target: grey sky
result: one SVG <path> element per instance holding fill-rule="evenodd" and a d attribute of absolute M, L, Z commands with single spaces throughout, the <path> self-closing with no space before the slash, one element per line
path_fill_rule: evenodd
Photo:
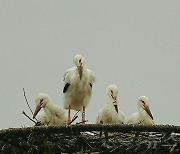
<path fill-rule="evenodd" d="M 167 0 L 135 1 L 96 1 L 92 0 L 86 1 L 64 1 L 56 0 L 52 1 L 42 0 L 37 1 L 33 0 L 26 1 L 22 0 L 12 0 L 6 1 L 0 0 L 0 101 L 0 129 L 4 128 L 13 127 L 30 126 L 33 124 L 20 113 L 24 110 L 30 115 L 30 113 L 24 100 L 22 88 L 24 87 L 30 104 L 34 110 L 35 104 L 34 99 L 37 93 L 44 92 L 50 95 L 54 103 L 63 106 L 62 99 L 63 79 L 63 75 L 66 69 L 73 66 L 72 58 L 77 54 L 82 54 L 85 58 L 87 67 L 92 70 L 97 77 L 97 82 L 93 88 L 92 98 L 87 109 L 87 117 L 89 123 L 93 123 L 97 112 L 105 104 L 105 89 L 111 83 L 116 84 L 119 88 L 119 95 L 120 107 L 124 112 L 126 117 L 132 113 L 137 111 L 137 100 L 140 95 L 147 95 L 150 99 L 150 108 L 157 124 L 169 124 L 180 125 L 179 99 L 180 85 L 180 73 L 179 69 L 180 65 L 180 2 L 177 0 L 171 1 Z"/>

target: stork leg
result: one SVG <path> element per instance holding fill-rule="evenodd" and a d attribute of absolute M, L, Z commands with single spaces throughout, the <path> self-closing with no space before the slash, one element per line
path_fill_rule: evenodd
<path fill-rule="evenodd" d="M 85 106 L 83 106 L 82 119 L 82 124 L 85 124 Z"/>
<path fill-rule="evenodd" d="M 70 113 L 71 107 L 69 104 L 68 109 L 68 120 L 67 124 L 69 124 L 71 121 Z"/>

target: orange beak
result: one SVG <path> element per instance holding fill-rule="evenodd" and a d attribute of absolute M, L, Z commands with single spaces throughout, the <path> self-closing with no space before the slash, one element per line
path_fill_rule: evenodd
<path fill-rule="evenodd" d="M 41 104 L 37 106 L 33 115 L 33 120 L 35 118 L 38 113 L 41 109 L 42 108 L 41 105 Z"/>
<path fill-rule="evenodd" d="M 81 64 L 79 67 L 78 65 L 78 71 L 80 79 L 80 81 L 82 77 L 83 67 Z"/>
<path fill-rule="evenodd" d="M 144 105 L 144 109 L 151 118 L 153 121 L 153 117 L 151 112 L 148 106 L 146 105 Z"/>

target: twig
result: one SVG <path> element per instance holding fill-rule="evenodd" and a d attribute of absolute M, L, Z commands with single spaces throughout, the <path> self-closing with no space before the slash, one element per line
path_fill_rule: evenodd
<path fill-rule="evenodd" d="M 141 132 L 136 132 L 135 137 L 134 135 L 133 142 L 135 142 L 136 141 L 140 133 Z"/>
<path fill-rule="evenodd" d="M 78 114 L 80 110 L 78 110 L 73 117 L 72 120 L 75 118 L 76 120 L 77 114 Z"/>
<path fill-rule="evenodd" d="M 26 114 L 24 110 L 22 113 L 23 114 L 29 119 L 36 124 L 36 121 L 35 121 Z"/>
<path fill-rule="evenodd" d="M 25 89 L 23 87 L 24 96 L 29 109 L 30 109 L 30 110 L 33 116 L 33 111 L 31 109 L 29 104 L 25 93 Z"/>
<path fill-rule="evenodd" d="M 108 131 L 105 130 L 104 132 L 106 141 L 108 140 Z"/>
<path fill-rule="evenodd" d="M 82 140 L 84 140 L 87 146 L 88 144 L 89 148 L 93 149 L 93 148 L 83 137 Z"/>
<path fill-rule="evenodd" d="M 76 123 L 76 124 L 80 124 L 84 122 L 87 122 L 89 120 L 87 120 L 80 122 Z"/>
<path fill-rule="evenodd" d="M 69 124 L 69 125 L 77 119 L 79 117 L 77 115 L 80 110 L 76 112 L 71 121 Z"/>
<path fill-rule="evenodd" d="M 69 124 L 69 125 L 73 122 L 79 117 L 77 116 L 73 117 L 73 118 Z"/>

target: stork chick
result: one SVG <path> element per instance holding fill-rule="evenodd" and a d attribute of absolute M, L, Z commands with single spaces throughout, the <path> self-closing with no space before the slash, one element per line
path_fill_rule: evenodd
<path fill-rule="evenodd" d="M 35 100 L 36 104 L 36 108 L 33 115 L 33 118 L 37 117 L 36 116 L 43 107 L 44 110 L 39 114 L 38 119 L 42 121 L 40 122 L 45 125 L 63 125 L 67 124 L 67 116 L 66 118 L 65 113 L 60 107 L 53 104 L 50 97 L 46 94 L 44 93 L 40 93 L 36 96 Z"/>
<path fill-rule="evenodd" d="M 98 124 L 102 123 L 100 124 L 115 124 L 115 123 L 119 124 L 123 124 L 124 122 L 124 117 L 123 112 L 119 110 L 118 97 L 118 87 L 115 85 L 109 85 L 106 90 L 106 102 L 103 108 L 99 110 L 98 114 L 96 118 L 96 123 Z"/>
<path fill-rule="evenodd" d="M 154 124 L 153 116 L 149 108 L 149 98 L 145 96 L 141 96 L 140 98 L 139 96 L 138 103 L 138 112 L 131 114 L 129 118 L 126 121 L 127 124 L 137 124 L 152 125 Z"/>

